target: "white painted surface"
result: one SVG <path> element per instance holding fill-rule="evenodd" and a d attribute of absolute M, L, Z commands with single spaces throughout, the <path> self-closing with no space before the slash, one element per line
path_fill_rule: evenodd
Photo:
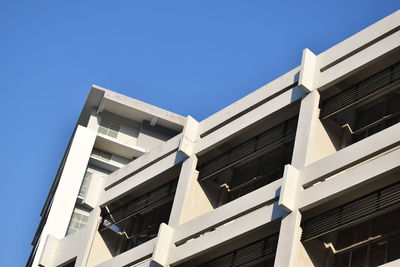
<path fill-rule="evenodd" d="M 59 182 L 58 189 L 54 195 L 47 221 L 43 229 L 36 254 L 38 256 L 34 258 L 33 266 L 38 266 L 38 261 L 43 249 L 44 242 L 48 234 L 51 235 L 58 239 L 64 238 L 75 204 L 76 199 L 83 179 L 95 139 L 96 133 L 89 129 L 79 126 L 78 126 L 75 133 L 68 156 L 65 163 L 64 169 Z"/>

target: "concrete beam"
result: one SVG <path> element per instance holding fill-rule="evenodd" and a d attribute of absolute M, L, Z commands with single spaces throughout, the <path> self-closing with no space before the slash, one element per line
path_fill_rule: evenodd
<path fill-rule="evenodd" d="M 154 164 L 131 176 L 122 182 L 107 190 L 103 192 L 100 198 L 100 205 L 103 206 L 121 197 L 128 192 L 139 185 L 151 179 L 161 173 L 167 170 L 180 163 L 185 159 L 181 153 L 176 152 L 164 158 L 159 161 L 155 162 Z"/>
<path fill-rule="evenodd" d="M 139 262 L 147 257 L 150 258 L 153 252 L 156 242 L 156 238 L 154 238 L 150 240 L 119 255 L 114 257 L 111 259 L 100 264 L 96 265 L 96 267 L 109 267 L 124 266 L 128 266 L 129 264 L 133 265 L 135 262 Z"/>
<path fill-rule="evenodd" d="M 251 125 L 292 103 L 303 97 L 305 93 L 301 88 L 297 87 L 289 90 L 274 98 L 260 106 L 229 123 L 225 125 L 217 130 L 200 139 L 196 146 L 195 153 L 204 153 L 210 150 L 214 147 L 238 133 L 238 132 Z"/>
<path fill-rule="evenodd" d="M 301 183 L 304 187 L 308 187 L 322 179 L 325 179 L 339 172 L 349 168 L 366 160 L 369 158 L 373 158 L 374 156 L 400 144 L 400 124 L 397 124 L 364 139 L 320 160 L 317 161 L 303 168 L 300 173 Z"/>
<path fill-rule="evenodd" d="M 324 90 L 334 84 L 350 76 L 354 73 L 375 63 L 377 59 L 378 59 L 388 54 L 393 51 L 399 47 L 400 39 L 400 30 L 391 35 L 358 52 L 335 65 L 321 73 L 320 78 L 316 81 L 315 88 L 319 90 Z"/>
<path fill-rule="evenodd" d="M 216 128 L 223 124 L 228 120 L 257 105 L 260 101 L 264 101 L 273 97 L 278 95 L 276 94 L 282 93 L 289 88 L 297 83 L 298 79 L 298 73 L 300 69 L 299 66 L 283 75 L 271 82 L 265 85 L 246 96 L 225 108 L 221 110 L 207 118 L 201 121 L 199 128 L 199 134 L 202 135 Z"/>
<path fill-rule="evenodd" d="M 236 217 L 250 212 L 258 207 L 263 205 L 275 199 L 279 196 L 282 179 L 280 179 L 243 196 L 205 214 L 183 224 L 176 226 L 175 228 L 174 243 L 179 242 L 189 237 L 200 234 L 214 228 L 219 225 L 226 223 L 232 220 Z"/>
<path fill-rule="evenodd" d="M 153 149 L 144 155 L 137 159 L 129 163 L 122 168 L 110 174 L 107 178 L 104 184 L 105 189 L 107 190 L 121 182 L 125 180 L 129 176 L 131 176 L 138 172 L 144 168 L 160 160 L 166 156 L 177 150 L 181 139 L 184 134 L 180 134 L 167 141 L 161 145 Z"/>
<path fill-rule="evenodd" d="M 174 264 L 194 258 L 201 253 L 205 253 L 207 251 L 212 251 L 213 248 L 241 235 L 245 234 L 250 231 L 255 229 L 283 216 L 286 213 L 280 209 L 276 202 L 275 203 L 262 207 L 217 228 L 216 229 L 177 247 L 172 250 L 170 256 L 169 264 Z"/>
<path fill-rule="evenodd" d="M 313 186 L 301 192 L 298 198 L 297 208 L 303 211 L 308 210 L 314 207 L 330 201 L 330 200 L 339 198 L 350 190 L 354 190 L 381 177 L 390 171 L 397 169 L 400 165 L 400 149 L 397 149 L 386 154 L 350 169 Z"/>

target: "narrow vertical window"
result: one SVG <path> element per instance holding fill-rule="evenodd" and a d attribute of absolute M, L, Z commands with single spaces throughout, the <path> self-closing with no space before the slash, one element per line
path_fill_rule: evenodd
<path fill-rule="evenodd" d="M 85 175 L 82 182 L 78 196 L 78 197 L 83 198 L 85 197 L 89 184 L 91 179 L 92 173 L 87 171 L 85 174 Z"/>

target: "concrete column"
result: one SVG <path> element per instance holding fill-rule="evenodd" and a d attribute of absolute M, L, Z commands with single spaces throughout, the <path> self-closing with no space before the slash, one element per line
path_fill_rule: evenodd
<path fill-rule="evenodd" d="M 99 223 L 101 220 L 101 208 L 97 206 L 91 212 L 87 225 L 79 231 L 83 231 L 87 232 L 82 236 L 82 248 L 79 253 L 75 266 L 87 267 L 95 265 L 111 258 L 112 256 L 107 247 L 107 246 L 98 231 Z"/>
<path fill-rule="evenodd" d="M 312 51 L 307 48 L 303 50 L 301 66 L 299 80 L 299 86 L 305 90 L 306 92 L 310 92 L 314 90 L 315 88 L 316 81 L 318 78 L 320 73 L 317 62 L 318 58 Z"/>
<path fill-rule="evenodd" d="M 101 194 L 103 187 L 104 189 L 103 185 L 104 177 L 96 173 L 92 173 L 86 193 L 82 202 L 82 204 L 90 208 L 94 208 L 98 205 L 99 195 Z"/>
<path fill-rule="evenodd" d="M 296 201 L 298 193 L 301 189 L 301 185 L 299 183 L 299 171 L 291 165 L 289 165 L 289 164 L 285 166 L 283 178 L 279 200 L 278 204 L 284 209 L 288 212 L 290 212 L 296 209 Z"/>
<path fill-rule="evenodd" d="M 316 90 L 308 94 L 302 101 L 300 109 L 298 125 L 292 159 L 292 165 L 296 168 L 300 170 L 305 166 L 337 151 L 335 147 L 324 127 L 319 119 L 319 103 L 320 97 L 319 92 Z"/>
<path fill-rule="evenodd" d="M 197 180 L 198 174 L 196 167 L 198 159 L 194 154 L 183 163 L 176 192 L 172 209 L 169 221 L 169 225 L 173 227 L 188 221 L 213 209 L 211 204 L 203 190 Z"/>
<path fill-rule="evenodd" d="M 41 234 L 37 251 L 32 266 L 38 266 L 40 256 L 41 256 L 44 244 L 46 239 L 49 234 L 58 239 L 63 239 L 68 227 L 71 215 L 75 206 L 75 202 L 81 185 L 95 140 L 97 134 L 91 130 L 81 126 L 78 126 L 75 132 L 71 145 L 59 182 L 57 190 L 54 195 L 47 221 Z M 75 198 L 70 196 L 76 196 Z"/>
<path fill-rule="evenodd" d="M 42 255 L 40 257 L 39 264 L 46 267 L 49 266 L 54 266 L 54 264 L 53 263 L 56 256 L 59 241 L 60 240 L 51 235 L 48 235 L 45 242 Z"/>
<path fill-rule="evenodd" d="M 174 246 L 173 241 L 173 232 L 174 234 L 173 228 L 172 228 L 167 225 L 163 223 L 160 226 L 152 258 L 152 262 L 157 264 L 160 266 L 168 266 L 169 252 L 171 247 Z"/>
<path fill-rule="evenodd" d="M 302 230 L 300 226 L 301 220 L 301 213 L 297 210 L 291 213 L 282 219 L 276 255 L 274 265 L 276 267 L 303 267 L 314 266 L 303 246 L 300 240 L 301 236 Z"/>
<path fill-rule="evenodd" d="M 178 151 L 179 151 L 188 157 L 192 155 L 194 151 L 194 143 L 198 141 L 199 137 L 200 138 L 198 134 L 199 124 L 195 119 L 190 116 L 187 116 L 186 121 L 186 123 L 183 130 L 183 135 L 179 145 Z"/>
<path fill-rule="evenodd" d="M 320 97 L 318 91 L 314 91 L 310 93 L 302 100 L 299 115 L 298 124 L 293 152 L 292 161 L 293 166 L 298 169 L 302 169 L 307 163 L 310 156 L 309 154 L 316 122 L 318 120 L 319 112 L 318 106 Z"/>

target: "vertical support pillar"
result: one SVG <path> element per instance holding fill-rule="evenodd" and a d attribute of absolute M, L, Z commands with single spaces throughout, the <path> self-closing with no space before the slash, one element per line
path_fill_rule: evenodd
<path fill-rule="evenodd" d="M 192 155 L 194 149 L 193 148 L 195 142 L 200 138 L 198 134 L 198 129 L 199 123 L 194 119 L 190 116 L 187 116 L 186 121 L 186 123 L 183 130 L 183 135 L 179 145 L 178 151 L 179 151 L 189 157 L 190 156 Z"/>
<path fill-rule="evenodd" d="M 289 165 L 289 164 L 285 166 L 283 178 L 279 200 L 278 204 L 284 209 L 288 212 L 290 212 L 296 209 L 296 201 L 297 195 L 301 188 L 301 186 L 299 183 L 299 171 L 291 165 Z"/>
<path fill-rule="evenodd" d="M 309 163 L 311 156 L 311 146 L 313 141 L 315 129 L 316 125 L 319 120 L 319 108 L 318 108 L 320 96 L 318 91 L 312 91 L 302 100 L 299 115 L 298 124 L 293 152 L 292 161 L 292 165 L 296 168 L 300 170 Z"/>
<path fill-rule="evenodd" d="M 198 134 L 199 123 L 188 115 L 183 134 L 178 150 L 185 155 L 189 157 L 182 165 L 174 201 L 168 225 L 174 227 L 198 216 L 208 211 L 212 210 L 211 204 L 197 180 L 198 172 L 196 169 L 198 158 L 193 154 L 195 144 L 200 138 Z"/>
<path fill-rule="evenodd" d="M 301 213 L 297 210 L 291 213 L 282 219 L 276 255 L 274 265 L 276 267 L 303 267 L 314 266 L 312 262 L 305 251 L 303 246 L 300 240 L 301 236 L 302 230 L 300 226 L 301 220 Z"/>
<path fill-rule="evenodd" d="M 91 212 L 87 224 L 83 230 L 87 231 L 85 238 L 87 239 L 82 242 L 84 244 L 81 253 L 78 257 L 75 266 L 87 267 L 88 266 L 94 266 L 102 262 L 112 258 L 112 254 L 108 249 L 98 230 L 99 224 L 101 220 L 101 208 L 97 205 Z"/>
<path fill-rule="evenodd" d="M 171 212 L 170 219 L 168 224 L 173 227 L 179 225 L 192 219 L 213 209 L 211 204 L 197 180 L 198 174 L 196 167 L 198 159 L 194 154 L 183 163 L 175 196 L 174 203 Z"/>
<path fill-rule="evenodd" d="M 318 74 L 321 72 L 318 70 L 317 57 L 312 51 L 307 48 L 303 50 L 301 66 L 300 73 L 299 82 L 299 86 L 305 90 L 306 92 L 310 92 L 314 90 L 316 82 L 314 81 L 318 78 Z"/>
<path fill-rule="evenodd" d="M 173 228 L 163 223 L 160 226 L 152 258 L 152 262 L 157 264 L 160 266 L 168 266 L 169 254 L 170 248 L 174 245 L 173 242 L 173 232 L 174 234 Z"/>

